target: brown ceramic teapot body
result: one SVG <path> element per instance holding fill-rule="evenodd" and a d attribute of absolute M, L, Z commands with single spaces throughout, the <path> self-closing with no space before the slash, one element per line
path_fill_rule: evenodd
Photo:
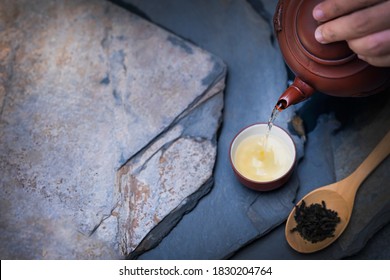
<path fill-rule="evenodd" d="M 355 53 L 349 49 L 348 45 L 345 41 L 328 44 L 321 44 L 317 42 L 314 36 L 314 32 L 318 25 L 317 21 L 313 18 L 312 14 L 313 8 L 322 0 L 280 0 L 277 7 L 274 17 L 274 27 L 278 40 L 280 48 L 286 63 L 296 76 L 294 83 L 283 93 L 279 100 L 277 105 L 280 109 L 284 109 L 293 104 L 295 104 L 306 99 L 316 90 L 329 95 L 344 97 L 367 96 L 378 92 L 386 88 L 390 83 L 390 68 L 378 67 L 374 67 L 359 59 Z"/>

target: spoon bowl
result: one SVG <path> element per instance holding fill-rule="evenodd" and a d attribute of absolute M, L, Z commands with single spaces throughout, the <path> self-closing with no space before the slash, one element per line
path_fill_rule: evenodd
<path fill-rule="evenodd" d="M 390 130 L 380 142 L 356 170 L 352 174 L 340 181 L 314 190 L 303 197 L 297 204 L 297 206 L 301 205 L 303 199 L 308 206 L 316 203 L 320 204 L 324 201 L 327 209 L 336 211 L 340 219 L 340 223 L 337 224 L 333 237 L 329 237 L 321 241 L 314 243 L 306 240 L 296 231 L 291 230 L 296 227 L 297 223 L 295 219 L 295 208 L 291 211 L 286 223 L 285 234 L 288 244 L 295 250 L 301 253 L 310 253 L 318 251 L 325 248 L 334 242 L 345 230 L 350 220 L 352 214 L 354 203 L 356 193 L 361 184 L 367 177 L 390 153 Z"/>
<path fill-rule="evenodd" d="M 330 189 L 324 187 L 316 190 L 306 195 L 303 199 L 307 205 L 318 203 L 319 205 L 326 197 L 326 207 L 333 210 L 337 212 L 340 219 L 340 222 L 335 229 L 334 236 L 340 236 L 347 226 L 350 218 L 352 209 L 349 208 L 345 200 L 341 195 L 334 191 Z M 319 242 L 313 243 L 302 238 L 300 234 L 296 231 L 292 232 L 291 230 L 297 226 L 297 223 L 294 218 L 295 211 L 292 211 L 289 216 L 287 222 L 285 232 L 286 238 L 290 246 L 297 251 L 301 253 L 311 253 L 322 249 L 328 246 L 338 238 L 327 238 Z M 298 205 L 300 205 L 301 201 Z"/>

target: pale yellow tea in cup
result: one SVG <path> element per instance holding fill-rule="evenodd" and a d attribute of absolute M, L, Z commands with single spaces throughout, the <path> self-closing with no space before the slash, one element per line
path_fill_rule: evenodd
<path fill-rule="evenodd" d="M 288 146 L 281 139 L 269 133 L 268 139 L 266 135 L 252 135 L 242 140 L 237 147 L 234 159 L 234 163 L 236 168 L 242 175 L 251 180 L 263 182 L 271 181 L 279 178 L 288 172 L 294 159 Z"/>

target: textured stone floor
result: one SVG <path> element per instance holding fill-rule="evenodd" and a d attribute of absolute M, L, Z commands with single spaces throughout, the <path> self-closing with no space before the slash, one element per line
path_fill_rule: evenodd
<path fill-rule="evenodd" d="M 0 7 L 0 229 L 0 258 L 5 259 L 64 259 L 87 258 L 96 259 L 123 258 L 132 252 L 149 232 L 158 224 L 163 224 L 166 233 L 173 227 L 184 213 L 191 210 L 199 199 L 207 193 L 212 186 L 216 149 L 216 133 L 220 124 L 226 67 L 219 58 L 139 17 L 107 1 L 93 0 L 12 1 L 0 0 Z M 158 236 L 148 239 L 148 248 L 155 245 L 165 234 L 161 230 Z"/>
<path fill-rule="evenodd" d="M 388 92 L 362 99 L 332 98 L 318 93 L 306 102 L 290 108 L 279 115 L 275 123 L 291 132 L 298 149 L 299 163 L 290 182 L 276 192 L 260 193 L 245 189 L 234 177 L 228 158 L 229 145 L 237 131 L 253 122 L 266 122 L 277 99 L 292 77 L 287 71 L 272 30 L 272 18 L 277 1 L 244 0 L 159 0 L 65 1 L 0 1 L 0 164 L 2 175 L 0 179 L 0 242 L 2 258 L 118 258 L 161 259 L 349 259 L 389 259 L 388 225 L 390 220 L 389 158 L 366 180 L 357 194 L 356 205 L 349 227 L 340 239 L 327 249 L 315 254 L 299 254 L 289 247 L 284 237 L 284 222 L 295 201 L 314 188 L 339 180 L 355 169 L 390 127 L 390 100 Z M 298 117 L 303 120 L 306 131 L 305 140 L 293 129 L 292 120 Z"/>
<path fill-rule="evenodd" d="M 237 131 L 250 123 L 267 121 L 273 105 L 285 87 L 288 79 L 272 28 L 272 18 L 277 1 L 254 0 L 242 1 L 141 0 L 118 1 L 134 5 L 128 7 L 139 11 L 150 20 L 218 55 L 227 63 L 229 73 L 225 95 L 224 121 L 219 139 L 214 188 L 210 194 L 204 198 L 192 212 L 188 214 L 156 248 L 139 257 L 145 259 L 165 258 L 170 259 L 213 259 L 226 258 L 238 251 L 234 258 L 281 259 L 334 259 L 356 255 L 382 227 L 389 223 L 390 196 L 388 168 L 390 163 L 388 159 L 363 183 L 356 199 L 356 207 L 348 230 L 333 246 L 316 254 L 302 255 L 290 249 L 283 235 L 286 215 L 294 201 L 316 187 L 341 179 L 360 164 L 373 147 L 390 128 L 390 105 L 388 92 L 364 99 L 331 98 L 319 93 L 304 103 L 290 108 L 279 115 L 276 124 L 289 129 L 291 134 L 296 134 L 291 121 L 295 114 L 303 119 L 307 134 L 305 143 L 298 137 L 294 138 L 302 157 L 296 175 L 288 186 L 276 192 L 260 194 L 245 190 L 233 177 L 227 156 L 229 144 Z M 383 244 L 371 250 L 370 258 L 390 258 L 389 251 L 383 248 L 390 247 L 389 238 L 375 244 Z M 271 204 L 276 208 L 267 208 Z"/>

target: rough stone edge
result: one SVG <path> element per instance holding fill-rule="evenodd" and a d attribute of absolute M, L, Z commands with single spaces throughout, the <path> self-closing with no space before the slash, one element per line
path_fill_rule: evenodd
<path fill-rule="evenodd" d="M 214 178 L 210 177 L 208 181 L 205 183 L 195 192 L 182 201 L 180 205 L 168 215 L 148 233 L 135 250 L 125 257 L 129 260 L 136 259 L 145 252 L 154 248 L 161 242 L 180 221 L 183 217 L 185 215 L 192 211 L 198 203 L 201 198 L 208 194 L 211 190 L 213 186 L 214 182 Z"/>
<path fill-rule="evenodd" d="M 144 147 L 128 159 L 118 168 L 117 173 L 117 178 L 120 173 L 121 169 L 128 165 L 128 163 L 151 147 L 157 141 L 164 137 L 164 135 L 174 127 L 182 120 L 193 112 L 197 108 L 206 102 L 213 97 L 223 92 L 226 85 L 226 78 L 227 66 L 223 62 L 223 71 L 216 77 L 216 81 L 207 88 L 203 94 L 202 94 L 196 99 L 181 113 L 162 131 L 148 143 L 144 145 Z M 118 182 L 118 177 L 116 181 L 116 187 Z M 222 120 L 219 121 L 222 122 Z"/>
<path fill-rule="evenodd" d="M 214 184 L 213 174 L 204 184 L 200 186 L 198 190 L 186 198 L 171 212 L 152 229 L 144 238 L 134 251 L 125 256 L 126 259 L 136 259 L 145 252 L 154 248 L 161 242 L 180 221 L 183 217 L 185 215 L 193 210 L 198 203 L 200 199 L 206 195 L 211 191 Z M 184 111 L 161 133 L 150 142 L 143 149 L 126 161 L 126 163 L 117 170 L 116 189 L 120 189 L 119 183 L 120 184 L 123 171 L 133 159 L 137 157 L 145 151 L 172 129 L 193 112 L 197 108 L 208 102 L 209 100 L 218 95 L 223 95 L 226 84 L 226 78 L 227 66 L 223 63 L 222 71 L 217 75 L 215 80 L 200 97 L 197 99 Z M 218 120 L 218 124 L 215 128 L 215 134 L 210 140 L 217 151 L 217 141 L 219 128 L 221 127 L 222 121 L 222 110 Z M 215 169 L 216 160 L 214 160 L 214 167 Z"/>

